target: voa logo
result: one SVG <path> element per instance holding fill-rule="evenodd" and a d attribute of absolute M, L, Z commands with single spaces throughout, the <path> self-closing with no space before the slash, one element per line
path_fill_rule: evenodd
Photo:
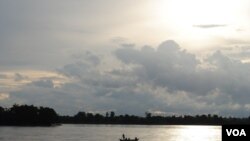
<path fill-rule="evenodd" d="M 229 136 L 233 135 L 231 136 L 246 136 L 246 133 L 244 129 L 238 130 L 240 129 L 226 129 L 227 135 Z"/>

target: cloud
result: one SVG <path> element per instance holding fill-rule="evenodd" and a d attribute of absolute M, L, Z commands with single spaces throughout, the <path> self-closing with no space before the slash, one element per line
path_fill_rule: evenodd
<path fill-rule="evenodd" d="M 7 77 L 8 76 L 4 74 L 0 74 L 0 79 L 6 79 Z"/>
<path fill-rule="evenodd" d="M 167 40 L 155 48 L 147 46 L 140 48 L 133 46 L 122 46 L 116 49 L 109 55 L 101 55 L 96 52 L 94 53 L 90 51 L 84 52 L 77 56 L 77 61 L 72 63 L 67 64 L 62 67 L 57 69 L 58 73 L 70 80 L 63 83 L 59 87 L 55 87 L 55 79 L 45 78 L 39 78 L 15 91 L 10 92 L 10 100 L 53 107 L 62 114 L 75 114 L 77 110 L 94 111 L 107 111 L 114 110 L 119 114 L 129 113 L 130 114 L 144 115 L 145 111 L 154 111 L 162 113 L 189 114 L 204 114 L 208 113 L 224 115 L 245 116 L 249 113 L 249 97 L 250 89 L 248 85 L 250 82 L 249 75 L 250 64 L 241 62 L 230 57 L 222 53 L 222 51 L 217 51 L 199 60 L 195 54 L 190 53 L 183 49 L 174 40 Z M 112 60 L 108 57 L 112 56 Z"/>
<path fill-rule="evenodd" d="M 241 63 L 240 61 L 230 58 L 219 51 L 215 52 L 203 60 L 203 64 L 192 54 L 180 49 L 180 47 L 173 41 L 166 41 L 159 46 L 157 50 L 146 48 L 139 50 L 128 48 L 121 48 L 115 51 L 115 56 L 126 64 L 133 64 L 139 66 L 133 70 L 133 71 L 141 82 L 149 83 L 154 87 L 160 87 L 167 88 L 167 93 L 175 93 L 184 92 L 185 95 L 178 95 L 172 96 L 177 98 L 177 102 L 182 101 L 186 102 L 190 101 L 190 106 L 196 109 L 202 105 L 204 105 L 204 111 L 208 110 L 208 107 L 216 111 L 216 106 L 219 110 L 221 108 L 220 112 L 226 111 L 235 110 L 234 105 L 242 105 L 237 107 L 239 108 L 243 105 L 248 103 L 246 99 L 250 90 L 247 86 L 250 80 L 243 76 L 248 76 L 249 74 L 250 65 Z M 218 90 L 220 94 L 219 94 L 211 101 L 207 98 L 214 90 Z M 205 68 L 200 68 L 206 62 L 215 69 Z M 180 107 L 189 107 L 189 102 L 180 106 L 176 105 L 175 108 Z M 178 99 L 183 96 L 186 96 L 187 99 Z M 201 105 L 196 107 L 194 103 L 198 103 Z M 200 97 L 202 99 L 196 99 L 196 97 Z M 210 104 L 215 105 L 212 108 Z M 189 111 L 192 111 L 190 107 Z"/>
<path fill-rule="evenodd" d="M 27 80 L 29 78 L 26 76 L 24 76 L 19 73 L 16 73 L 14 77 L 14 80 L 17 81 Z"/>
<path fill-rule="evenodd" d="M 115 55 L 122 61 L 127 64 L 135 64 L 140 66 L 134 70 L 142 81 L 152 81 L 154 85 L 161 86 L 168 86 L 169 89 L 184 90 L 193 89 L 191 84 L 190 86 L 188 82 L 192 79 L 192 75 L 194 75 L 196 67 L 199 63 L 195 56 L 191 54 L 186 52 L 185 50 L 181 50 L 178 44 L 173 41 L 166 41 L 159 45 L 158 50 L 151 49 L 147 47 L 142 48 L 140 51 L 130 48 L 123 48 L 116 50 Z"/>
<path fill-rule="evenodd" d="M 104 40 L 108 40 L 112 37 L 116 36 L 116 34 L 131 29 L 131 25 L 141 22 L 141 16 L 138 12 L 138 6 L 146 5 L 142 2 L 126 1 L 119 2 L 111 0 L 105 2 L 97 1 L 86 2 L 88 1 L 82 1 L 72 2 L 66 1 L 60 2 L 56 1 L 52 2 L 48 1 L 38 2 L 27 1 L 14 3 L 12 2 L 0 2 L 0 22 L 2 23 L 0 26 L 0 39 L 1 45 L 0 60 L 1 68 L 6 69 L 28 69 L 26 68 L 51 70 L 71 62 L 72 61 L 71 54 L 77 52 L 87 49 L 99 48 L 99 46 Z M 113 41 L 115 42 L 119 42 L 124 39 L 118 39 L 119 37 Z M 138 29 L 137 26 L 133 26 L 134 29 Z"/>
<path fill-rule="evenodd" d="M 28 85 L 31 85 L 39 87 L 49 88 L 53 88 L 54 86 L 54 84 L 52 80 L 46 79 L 48 80 L 42 80 L 34 81 Z"/>
<path fill-rule="evenodd" d="M 201 24 L 199 25 L 193 25 L 193 27 L 202 28 L 204 29 L 213 28 L 225 27 L 228 25 L 220 24 Z"/>
<path fill-rule="evenodd" d="M 112 44 L 113 43 L 120 44 L 128 42 L 128 39 L 123 37 L 118 36 L 111 39 Z"/>
<path fill-rule="evenodd" d="M 63 113 L 73 114 L 76 110 L 97 111 L 106 111 L 113 109 L 120 113 L 141 114 L 151 109 L 168 113 L 215 113 L 241 115 L 249 112 L 249 95 L 250 91 L 247 85 L 249 81 L 249 63 L 241 63 L 240 59 L 248 59 L 249 51 L 243 49 L 235 54 L 231 54 L 219 51 L 199 59 L 196 55 L 185 50 L 174 41 L 169 40 L 162 43 L 158 46 L 153 45 L 166 37 L 176 37 L 183 43 L 190 43 L 190 38 L 179 32 L 184 32 L 172 26 L 171 20 L 165 20 L 170 22 L 162 26 L 162 19 L 156 20 L 150 16 L 151 5 L 156 1 L 147 3 L 140 1 L 122 1 L 109 0 L 105 1 L 79 1 L 75 2 L 63 1 L 44 1 L 40 2 L 26 1 L 19 2 L 0 1 L 0 76 L 0 91 L 9 95 L 8 99 L 1 100 L 1 104 L 23 103 L 50 106 Z M 214 43 L 224 43 L 220 46 L 249 45 L 248 41 L 242 37 L 249 33 L 246 29 L 242 35 L 234 35 L 235 39 L 230 37 L 226 39 L 217 37 Z M 196 28 L 207 29 L 215 29 L 225 27 L 229 29 L 229 25 L 217 24 L 201 24 L 192 26 Z M 201 43 L 193 42 L 193 37 L 192 44 L 197 46 Z M 155 46 L 142 46 L 148 43 Z M 237 26 L 241 28 L 248 29 L 241 25 Z M 117 44 L 122 45 L 117 48 Z"/>
<path fill-rule="evenodd" d="M 0 101 L 3 100 L 8 99 L 9 98 L 9 94 L 5 93 L 0 93 Z"/>

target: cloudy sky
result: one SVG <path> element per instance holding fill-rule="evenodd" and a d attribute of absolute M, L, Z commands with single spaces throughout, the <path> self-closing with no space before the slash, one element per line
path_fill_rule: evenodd
<path fill-rule="evenodd" d="M 250 116 L 250 110 L 250 19 L 250 2 L 246 0 L 167 0 L 91 0 L 43 0 L 39 1 L 27 0 L 14 0 L 10 1 L 0 1 L 0 106 L 8 107 L 15 103 L 22 104 L 33 104 L 39 106 L 46 106 L 54 108 L 59 114 L 74 114 L 78 111 L 100 112 L 102 113 L 112 110 L 119 114 L 130 114 L 143 115 L 147 111 L 166 115 L 179 114 L 218 114 L 224 116 Z"/>

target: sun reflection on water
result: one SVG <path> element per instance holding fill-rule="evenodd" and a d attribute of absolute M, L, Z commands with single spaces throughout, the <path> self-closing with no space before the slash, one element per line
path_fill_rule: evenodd
<path fill-rule="evenodd" d="M 176 132 L 178 135 L 176 141 L 219 141 L 221 140 L 215 137 L 221 136 L 220 135 L 222 133 L 216 132 L 215 128 L 219 128 L 220 127 L 210 126 L 183 126 L 183 127 L 176 130 Z"/>

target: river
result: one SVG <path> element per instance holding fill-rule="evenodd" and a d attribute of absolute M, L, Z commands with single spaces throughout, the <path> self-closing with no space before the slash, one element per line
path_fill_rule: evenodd
<path fill-rule="evenodd" d="M 221 141 L 221 126 L 191 126 L 169 125 L 163 125 L 157 126 L 149 125 L 151 126 L 143 125 L 88 125 L 64 124 L 60 126 L 50 127 L 10 127 L 0 126 L 0 141 L 119 141 L 123 133 L 128 137 L 132 138 L 137 137 L 139 138 L 139 141 Z"/>

